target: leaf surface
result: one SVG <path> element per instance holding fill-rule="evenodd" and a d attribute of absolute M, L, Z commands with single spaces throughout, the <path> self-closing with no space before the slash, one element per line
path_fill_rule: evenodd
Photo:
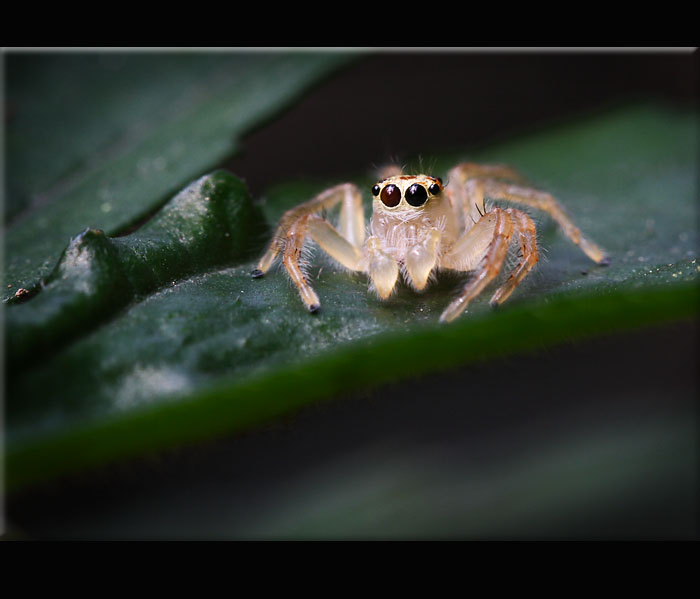
<path fill-rule="evenodd" d="M 366 279 L 336 269 L 317 255 L 309 272 L 322 303 L 322 312 L 313 316 L 306 313 L 293 287 L 279 270 L 255 281 L 248 276 L 256 261 L 242 253 L 225 253 L 230 263 L 222 268 L 198 257 L 188 268 L 175 267 L 170 285 L 161 280 L 130 296 L 65 342 L 46 344 L 41 362 L 30 364 L 11 376 L 8 397 L 8 481 L 13 487 L 120 457 L 240 430 L 315 401 L 357 389 L 497 355 L 527 350 L 566 340 L 697 316 L 698 246 L 695 165 L 697 161 L 696 116 L 650 107 L 636 107 L 597 116 L 492 147 L 475 154 L 437 158 L 433 174 L 442 174 L 459 159 L 509 163 L 559 198 L 579 226 L 610 253 L 614 261 L 606 268 L 595 266 L 546 219 L 541 219 L 540 240 L 546 251 L 543 261 L 501 310 L 493 312 L 481 296 L 453 326 L 437 325 L 439 315 L 461 284 L 458 277 L 445 277 L 421 295 L 402 288 L 388 303 L 368 294 Z M 268 191 L 261 207 L 269 230 L 285 209 L 307 199 L 334 181 L 283 185 Z M 7 309 L 9 330 L 22 330 L 26 322 L 43 319 L 38 307 L 54 291 L 49 284 L 38 296 Z M 211 175 L 224 178 L 228 201 L 249 206 L 244 189 L 229 175 Z M 139 246 L 148 237 L 146 228 L 112 243 Z M 156 264 L 170 253 L 167 245 L 140 265 Z M 260 235 L 246 245 L 261 252 L 266 238 Z M 371 177 L 348 177 L 369 190 Z M 233 221 L 232 229 L 243 235 L 248 226 Z"/>
<path fill-rule="evenodd" d="M 4 289 L 28 288 L 51 271 L 67 240 L 88 227 L 104 230 L 110 236 L 125 232 L 149 216 L 191 181 L 211 170 L 240 149 L 240 137 L 282 110 L 313 84 L 349 60 L 341 53 L 133 53 L 47 54 L 9 54 L 7 61 L 7 184 Z"/>

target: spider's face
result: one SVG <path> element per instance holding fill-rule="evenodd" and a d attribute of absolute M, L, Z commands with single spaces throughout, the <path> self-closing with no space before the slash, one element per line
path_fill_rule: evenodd
<path fill-rule="evenodd" d="M 385 210 L 389 212 L 408 212 L 417 213 L 422 212 L 425 206 L 441 196 L 443 189 L 443 184 L 441 178 L 424 175 L 399 175 L 382 180 L 373 186 L 372 193 L 375 198 L 374 204 L 375 210 Z"/>

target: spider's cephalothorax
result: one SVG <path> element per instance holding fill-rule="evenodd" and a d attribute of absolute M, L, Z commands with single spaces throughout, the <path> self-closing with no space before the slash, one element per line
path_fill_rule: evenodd
<path fill-rule="evenodd" d="M 506 281 L 491 297 L 492 306 L 504 301 L 538 261 L 535 225 L 525 212 L 514 208 L 485 207 L 484 198 L 488 197 L 544 211 L 560 224 L 567 236 L 598 264 L 607 264 L 607 258 L 595 244 L 583 236 L 551 195 L 522 185 L 520 177 L 507 166 L 463 163 L 450 170 L 447 187 L 438 176 L 397 174 L 383 179 L 372 187 L 373 209 L 367 240 L 361 195 L 356 185 L 345 183 L 329 189 L 284 214 L 271 245 L 252 274 L 256 278 L 267 272 L 279 254 L 287 271 L 299 290 L 303 302 L 311 313 L 319 309 L 321 302 L 299 266 L 299 256 L 308 235 L 329 255 L 346 268 L 368 274 L 372 287 L 382 300 L 391 296 L 401 273 L 406 282 L 418 291 L 424 289 L 432 274 L 443 269 L 473 273 L 460 294 L 443 312 L 441 321 L 451 321 L 464 311 L 467 305 L 501 272 L 511 241 L 520 245 L 520 260 Z M 340 218 L 336 228 L 318 214 L 340 203 Z"/>

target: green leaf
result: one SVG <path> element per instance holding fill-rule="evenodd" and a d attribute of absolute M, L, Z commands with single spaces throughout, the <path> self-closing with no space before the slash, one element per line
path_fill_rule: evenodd
<path fill-rule="evenodd" d="M 239 149 L 240 137 L 283 109 L 311 85 L 349 60 L 341 53 L 109 53 L 59 54 L 10 53 L 7 57 L 7 183 L 6 216 L 8 220 L 3 288 L 12 296 L 19 288 L 28 288 L 50 272 L 68 239 L 87 228 L 102 229 L 109 237 L 128 231 L 162 206 L 178 190 L 218 165 Z"/>
<path fill-rule="evenodd" d="M 445 156 L 435 161 L 435 174 L 442 174 L 458 159 L 507 162 L 559 198 L 580 227 L 613 256 L 609 268 L 595 266 L 546 219 L 541 220 L 540 236 L 546 256 L 501 310 L 493 312 L 482 297 L 452 326 L 437 325 L 438 316 L 460 284 L 460 277 L 445 277 L 422 295 L 403 289 L 386 303 L 368 293 L 365 278 L 342 272 L 317 255 L 309 272 L 322 302 L 322 311 L 313 317 L 303 307 L 294 288 L 280 270 L 254 281 L 249 274 L 255 263 L 245 249 L 260 253 L 268 237 L 255 232 L 261 219 L 237 178 L 218 172 L 196 182 L 174 197 L 150 223 L 128 236 L 113 238 L 91 231 L 73 240 L 40 292 L 27 301 L 6 307 L 10 358 L 17 348 L 17 368 L 8 374 L 8 485 L 13 488 L 122 457 L 237 431 L 311 403 L 353 390 L 490 357 L 549 345 L 556 342 L 697 316 L 699 274 L 695 166 L 697 162 L 696 115 L 636 106 L 490 147 L 474 155 Z M 268 191 L 262 208 L 269 231 L 282 212 L 333 182 L 291 183 Z M 78 254 L 83 246 L 95 268 L 88 279 Z M 352 177 L 367 190 L 372 178 Z"/>
<path fill-rule="evenodd" d="M 175 197 L 152 219 L 132 235 L 120 238 L 109 238 L 99 229 L 88 229 L 73 239 L 62 254 L 52 273 L 33 289 L 39 296 L 24 307 L 13 310 L 7 332 L 10 348 L 7 361 L 12 369 L 23 368 L 73 339 L 107 321 L 131 302 L 145 297 L 163 287 L 194 273 L 238 260 L 249 255 L 251 245 L 261 233 L 261 216 L 250 201 L 243 183 L 230 174 L 219 172 L 194 182 Z M 27 302 L 25 296 L 7 303 Z"/>

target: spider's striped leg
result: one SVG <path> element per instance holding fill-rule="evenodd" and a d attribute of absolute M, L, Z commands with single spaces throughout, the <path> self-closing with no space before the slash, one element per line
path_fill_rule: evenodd
<path fill-rule="evenodd" d="M 463 184 L 469 179 L 476 178 L 486 178 L 505 179 L 520 182 L 524 181 L 523 176 L 510 166 L 503 164 L 487 164 L 464 162 L 454 167 L 450 170 L 450 181 L 456 179 Z"/>
<path fill-rule="evenodd" d="M 300 264 L 300 259 L 307 234 L 318 243 L 318 245 L 347 268 L 359 271 L 362 267 L 362 253 L 361 248 L 365 234 L 365 228 L 361 194 L 355 185 L 342 183 L 319 194 L 312 199 L 286 212 L 282 218 L 270 245 L 251 274 L 256 278 L 268 271 L 280 253 L 282 253 L 282 263 L 298 290 L 302 300 L 309 311 L 316 312 L 320 306 L 320 300 L 308 281 Z M 333 207 L 341 202 L 339 231 L 316 213 Z"/>
<path fill-rule="evenodd" d="M 300 268 L 299 261 L 306 235 L 308 216 L 305 216 L 296 221 L 291 227 L 287 233 L 282 262 L 292 280 L 299 290 L 300 296 L 305 305 L 310 312 L 316 312 L 320 306 L 319 298 L 307 280 L 305 275 Z"/>
<path fill-rule="evenodd" d="M 449 170 L 446 192 L 450 198 L 452 204 L 462 216 L 463 226 L 468 229 L 485 214 L 484 195 L 484 189 L 483 180 L 487 178 L 492 179 L 502 179 L 514 182 L 521 182 L 522 178 L 519 173 L 507 165 L 497 164 L 481 164 L 464 162 Z"/>
<path fill-rule="evenodd" d="M 463 163 L 450 170 L 449 182 L 457 184 L 449 186 L 448 191 L 454 205 L 462 210 L 465 226 L 469 226 L 469 217 L 475 222 L 484 211 L 484 197 L 488 196 L 495 200 L 502 200 L 531 207 L 549 214 L 562 228 L 565 234 L 592 260 L 601 265 L 609 265 L 609 257 L 592 241 L 583 235 L 553 196 L 527 186 L 519 173 L 506 165 L 482 165 L 474 163 Z"/>
<path fill-rule="evenodd" d="M 339 228 L 339 233 L 354 246 L 361 247 L 364 241 L 365 227 L 361 195 L 356 185 L 346 183 L 325 190 L 310 200 L 284 213 L 268 248 L 259 261 L 255 270 L 251 273 L 253 277 L 261 277 L 269 270 L 279 255 L 284 250 L 287 240 L 287 234 L 298 221 L 305 217 L 333 207 L 340 202 L 341 206 Z"/>
<path fill-rule="evenodd" d="M 535 265 L 538 261 L 538 253 L 536 237 L 536 231 L 533 221 L 524 213 L 515 209 L 507 209 L 506 211 L 510 216 L 519 239 L 522 258 L 510 275 L 508 279 L 494 294 L 490 301 L 492 306 L 497 306 L 506 300 L 511 294 L 515 288 L 525 277 Z"/>
<path fill-rule="evenodd" d="M 483 290 L 499 273 L 505 260 L 512 236 L 514 226 L 510 215 L 504 210 L 496 208 L 480 219 L 468 233 L 456 242 L 448 256 L 455 268 L 463 261 L 461 269 L 465 270 L 470 269 L 476 257 L 482 254 L 484 241 L 489 240 L 485 254 L 479 266 L 458 297 L 445 309 L 440 318 L 440 322 L 449 322 L 458 317 L 466 308 L 470 301 L 480 294 Z"/>
<path fill-rule="evenodd" d="M 561 227 L 566 235 L 592 260 L 601 265 L 609 265 L 609 257 L 592 241 L 585 237 L 551 194 L 530 188 L 487 179 L 483 181 L 484 194 L 493 198 L 531 207 L 548 213 Z"/>

